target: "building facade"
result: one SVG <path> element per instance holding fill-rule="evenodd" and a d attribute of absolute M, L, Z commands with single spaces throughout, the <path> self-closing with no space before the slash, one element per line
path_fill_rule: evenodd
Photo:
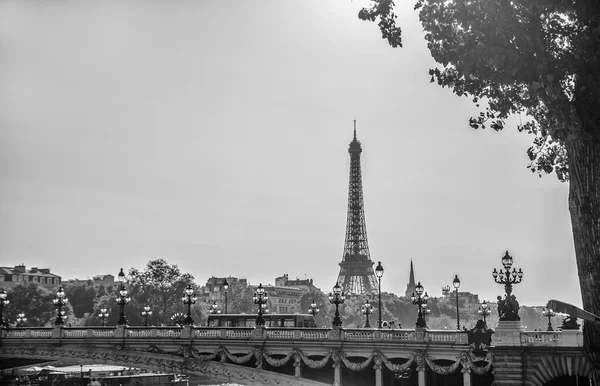
<path fill-rule="evenodd" d="M 12 288 L 20 284 L 26 284 L 32 282 L 36 283 L 46 288 L 51 289 L 58 287 L 61 283 L 61 277 L 55 274 L 51 273 L 49 268 L 43 268 L 33 267 L 28 270 L 24 264 L 23 264 L 12 267 L 0 267 L 0 288 Z"/>

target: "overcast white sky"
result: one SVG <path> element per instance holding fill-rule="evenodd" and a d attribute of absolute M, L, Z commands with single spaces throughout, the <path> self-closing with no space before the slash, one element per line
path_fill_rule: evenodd
<path fill-rule="evenodd" d="M 358 136 L 363 146 L 362 167 L 367 229 L 372 259 L 385 267 L 382 290 L 402 294 L 406 286 L 410 259 L 414 260 L 416 277 L 434 297 L 459 274 L 463 289 L 493 300 L 503 290 L 490 276 L 507 248 L 526 275 L 514 291 L 522 304 L 538 305 L 554 298 L 581 305 L 567 201 L 568 187 L 552 175 L 540 179 L 526 168 L 526 150 L 532 138 L 516 132 L 517 116 L 503 133 L 470 130 L 467 118 L 479 113 L 470 101 L 429 83 L 428 69 L 433 66 L 412 2 L 400 3 L 399 22 L 404 30 L 404 49 L 392 49 L 381 38 L 376 24 L 359 21 L 356 14 L 364 3 L 346 0 L 260 1 L 2 1 L 0 12 L 0 264 L 48 267 L 65 279 L 89 277 L 145 265 L 150 259 L 163 258 L 195 276 L 200 285 L 211 275 L 245 277 L 252 283 L 274 283 L 274 278 L 286 273 L 292 278 L 313 278 L 316 285 L 328 292 L 335 283 L 344 244 L 349 166 L 348 145 L 352 138 L 352 119 L 358 120 Z"/>

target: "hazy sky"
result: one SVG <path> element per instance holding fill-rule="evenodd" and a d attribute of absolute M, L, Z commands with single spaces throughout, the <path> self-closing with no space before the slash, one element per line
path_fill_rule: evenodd
<path fill-rule="evenodd" d="M 464 289 L 492 300 L 504 290 L 490 276 L 507 248 L 526 275 L 514 291 L 522 304 L 543 304 L 551 297 L 581 305 L 567 200 L 568 188 L 552 175 L 540 179 L 526 168 L 531 137 L 516 131 L 514 118 L 504 132 L 470 130 L 467 118 L 479 113 L 469 100 L 429 82 L 428 69 L 433 66 L 412 2 L 400 3 L 399 21 L 404 31 L 404 49 L 393 49 L 382 39 L 376 24 L 359 21 L 356 14 L 364 3 L 347 0 L 261 1 L 52 1 L 2 1 L 0 14 L 0 266 L 48 267 L 65 279 L 90 277 L 132 267 L 143 268 L 150 259 L 163 258 L 193 275 L 201 286 L 210 275 L 246 277 L 251 284 L 270 283 L 286 272 L 292 278 L 313 278 L 315 285 L 329 292 L 338 275 L 345 235 L 349 166 L 348 145 L 352 138 L 352 121 L 356 119 L 363 149 L 362 166 L 366 219 L 371 257 L 385 266 L 382 290 L 402 294 L 407 284 L 410 259 L 414 261 L 416 278 L 433 297 L 458 274 Z"/>

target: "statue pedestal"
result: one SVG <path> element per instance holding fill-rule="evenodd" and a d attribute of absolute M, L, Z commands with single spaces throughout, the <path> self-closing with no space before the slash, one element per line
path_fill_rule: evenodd
<path fill-rule="evenodd" d="M 524 331 L 524 327 L 521 325 L 521 321 L 499 321 L 498 326 L 496 327 L 492 341 L 492 346 L 521 346 L 521 332 Z"/>

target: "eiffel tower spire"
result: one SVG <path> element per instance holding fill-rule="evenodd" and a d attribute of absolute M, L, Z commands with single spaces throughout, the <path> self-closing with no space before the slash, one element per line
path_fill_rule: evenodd
<path fill-rule="evenodd" d="M 339 264 L 340 270 L 338 277 L 338 283 L 346 293 L 358 294 L 377 293 L 377 279 L 374 273 L 373 266 L 374 262 L 370 258 L 370 254 L 367 239 L 363 197 L 360 158 L 362 147 L 356 136 L 356 119 L 354 125 L 354 137 L 349 146 L 350 162 L 350 171 L 346 235 L 342 260 Z"/>

